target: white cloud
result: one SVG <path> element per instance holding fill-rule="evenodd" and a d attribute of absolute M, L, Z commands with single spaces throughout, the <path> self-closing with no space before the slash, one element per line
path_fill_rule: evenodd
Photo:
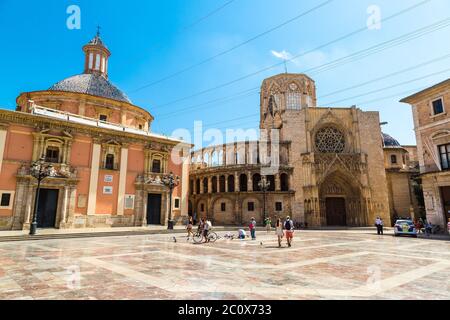
<path fill-rule="evenodd" d="M 293 57 L 291 53 L 290 53 L 285 50 L 284 50 L 280 52 L 273 50 L 271 50 L 272 55 L 279 59 L 285 60 L 289 60 Z"/>

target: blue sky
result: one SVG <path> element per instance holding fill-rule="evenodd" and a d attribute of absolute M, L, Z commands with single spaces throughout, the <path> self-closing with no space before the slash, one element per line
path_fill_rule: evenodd
<path fill-rule="evenodd" d="M 109 73 L 112 82 L 128 94 L 134 103 L 149 110 L 155 117 L 153 131 L 170 135 L 177 128 L 192 128 L 194 120 L 202 120 L 205 127 L 228 128 L 256 128 L 259 120 L 259 101 L 258 90 L 237 94 L 259 86 L 264 78 L 284 71 L 283 66 L 264 71 L 227 86 L 194 97 L 190 96 L 254 73 L 281 61 L 271 53 L 284 51 L 293 56 L 306 52 L 310 53 L 288 63 L 289 72 L 303 72 L 449 18 L 450 14 L 450 0 L 431 0 L 414 9 L 382 23 L 380 30 L 367 30 L 317 50 L 322 45 L 365 26 L 369 17 L 368 6 L 377 5 L 381 10 L 381 17 L 386 18 L 424 0 L 334 0 L 309 14 L 209 62 L 151 86 L 143 87 L 218 54 L 274 27 L 326 1 L 324 0 L 235 0 L 224 6 L 229 0 L 113 1 L 72 1 L 56 0 L 28 1 L 0 0 L 0 61 L 1 73 L 0 108 L 15 109 L 15 99 L 21 92 L 46 89 L 59 80 L 82 72 L 84 59 L 81 47 L 94 36 L 97 24 L 102 26 L 102 38 L 112 52 Z M 445 27 L 412 40 L 321 72 L 311 72 L 310 76 L 316 81 L 320 106 L 357 106 L 364 110 L 380 111 L 382 121 L 390 122 L 382 129 L 397 138 L 402 144 L 415 144 L 411 108 L 398 102 L 402 97 L 448 78 L 450 74 L 450 57 L 442 58 L 450 53 L 450 27 Z M 78 5 L 81 10 L 81 30 L 69 30 L 66 25 L 67 15 L 66 10 L 69 5 Z M 398 72 L 402 72 L 378 81 L 330 95 L 334 92 Z M 213 99 L 218 102 L 204 105 Z M 413 79 L 421 79 L 410 83 L 404 83 Z M 227 97 L 234 97 L 228 100 L 219 100 Z"/>

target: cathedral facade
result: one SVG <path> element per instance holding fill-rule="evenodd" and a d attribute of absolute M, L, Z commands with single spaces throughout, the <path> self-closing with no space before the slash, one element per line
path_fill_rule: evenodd
<path fill-rule="evenodd" d="M 17 111 L 0 110 L 0 230 L 16 230 L 29 229 L 36 207 L 38 228 L 70 228 L 161 225 L 167 224 L 170 211 L 176 221 L 187 215 L 188 176 L 189 164 L 182 161 L 184 152 L 188 159 L 191 145 L 151 132 L 152 115 L 144 109 L 133 104 L 126 95 L 109 81 L 108 68 L 110 52 L 98 35 L 82 48 L 85 56 L 83 73 L 58 82 L 46 90 L 22 93 L 17 99 Z M 40 159 L 54 168 L 55 175 L 43 180 L 37 197 L 37 181 L 31 173 L 31 166 Z M 173 202 L 169 202 L 169 188 L 162 182 L 171 172 L 180 179 L 180 184 L 173 190 Z"/>
<path fill-rule="evenodd" d="M 260 127 L 262 135 L 269 137 L 275 131 L 278 138 L 276 152 L 277 170 L 266 174 L 268 163 L 263 157 L 275 158 L 273 154 L 261 150 L 275 150 L 270 146 L 276 142 L 269 138 L 265 141 L 246 141 L 210 147 L 193 152 L 190 174 L 190 190 L 189 211 L 192 215 L 209 217 L 217 225 L 225 224 L 244 225 L 253 217 L 261 224 L 267 215 L 273 219 L 289 215 L 296 221 L 317 227 L 324 226 L 372 226 L 377 216 L 382 217 L 386 226 L 392 223 L 394 212 L 391 208 L 397 200 L 389 194 L 386 166 L 402 168 L 409 172 L 410 166 L 402 152 L 409 152 L 397 143 L 396 149 L 386 145 L 385 136 L 381 133 L 379 112 L 365 112 L 355 107 L 347 108 L 329 108 L 317 106 L 315 81 L 303 74 L 281 74 L 264 80 L 261 88 L 260 105 Z M 404 161 L 398 166 L 387 163 L 386 157 L 396 151 Z M 263 175 L 270 184 L 266 193 L 261 191 L 260 182 Z M 408 178 L 394 189 L 406 188 L 406 193 L 411 196 Z M 404 215 L 409 215 L 411 206 L 407 204 L 402 209 Z"/>

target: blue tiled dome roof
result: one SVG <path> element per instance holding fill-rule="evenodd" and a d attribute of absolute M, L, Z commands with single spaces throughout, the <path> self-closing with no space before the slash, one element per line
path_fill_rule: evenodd
<path fill-rule="evenodd" d="M 92 74 L 81 74 L 63 80 L 59 82 L 52 86 L 49 90 L 52 91 L 61 91 L 68 92 L 81 93 L 107 98 L 132 104 L 131 100 L 121 90 L 116 87 L 104 77 L 100 75 Z"/>
<path fill-rule="evenodd" d="M 382 132 L 383 142 L 384 147 L 401 147 L 401 144 L 395 139 L 391 136 L 387 134 L 383 133 Z"/>

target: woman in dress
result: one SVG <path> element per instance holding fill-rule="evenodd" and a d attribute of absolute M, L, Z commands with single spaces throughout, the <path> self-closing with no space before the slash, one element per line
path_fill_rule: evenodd
<path fill-rule="evenodd" d="M 189 219 L 187 223 L 186 229 L 188 234 L 187 237 L 188 242 L 190 238 L 190 237 L 194 238 L 194 234 L 192 230 L 193 230 L 193 217 L 191 216 L 189 216 Z"/>
<path fill-rule="evenodd" d="M 284 236 L 283 227 L 282 223 L 280 218 L 278 218 L 276 224 L 276 234 L 278 238 L 279 247 L 281 248 L 281 243 Z"/>

